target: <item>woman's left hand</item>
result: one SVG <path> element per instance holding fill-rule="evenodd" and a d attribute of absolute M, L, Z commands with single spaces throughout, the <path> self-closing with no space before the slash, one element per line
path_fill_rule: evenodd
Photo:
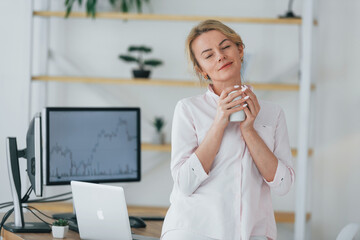
<path fill-rule="evenodd" d="M 245 120 L 240 123 L 240 128 L 242 133 L 254 130 L 254 122 L 260 110 L 260 106 L 256 96 L 253 92 L 249 87 L 246 88 L 242 96 L 243 97 L 249 96 L 249 99 L 245 101 L 248 105 L 244 110 L 246 116 Z"/>

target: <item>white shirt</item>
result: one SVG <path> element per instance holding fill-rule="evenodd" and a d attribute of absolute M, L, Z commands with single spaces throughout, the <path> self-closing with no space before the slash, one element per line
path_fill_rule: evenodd
<path fill-rule="evenodd" d="M 259 101 L 261 109 L 256 118 L 254 124 L 255 130 L 278 159 L 278 165 L 274 180 L 270 183 L 264 179 L 258 170 L 242 137 L 239 122 L 230 122 L 225 130 L 220 148 L 215 158 L 209 174 L 205 172 L 195 152 L 207 133 L 215 118 L 219 96 L 213 92 L 210 84 L 205 94 L 184 99 L 178 102 L 175 109 L 172 128 L 171 172 L 174 182 L 173 189 L 170 198 L 171 205 L 168 211 L 163 225 L 162 234 L 174 229 L 186 229 L 216 239 L 236 239 L 247 240 L 252 236 L 266 236 L 272 239 L 276 239 L 276 228 L 270 190 L 279 195 L 284 195 L 289 191 L 294 181 L 295 174 L 292 165 L 292 158 L 285 118 L 283 110 L 277 105 L 263 101 Z"/>

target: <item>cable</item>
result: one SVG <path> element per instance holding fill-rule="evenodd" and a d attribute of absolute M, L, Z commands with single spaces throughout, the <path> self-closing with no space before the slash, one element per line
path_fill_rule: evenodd
<path fill-rule="evenodd" d="M 26 194 L 24 196 L 21 201 L 23 203 L 34 203 L 49 202 L 64 201 L 72 199 L 72 197 L 67 198 L 63 199 L 49 201 L 45 201 L 48 200 L 53 199 L 59 197 L 71 194 L 73 192 L 69 192 L 53 196 L 40 199 L 28 200 L 28 197 L 26 200 L 26 196 L 31 194 L 30 193 L 28 193 L 28 191 L 31 189 L 29 188 Z M 12 205 L 13 205 L 13 201 L 9 201 L 9 202 L 0 203 L 0 209 L 8 207 Z"/>
<path fill-rule="evenodd" d="M 14 205 L 13 204 L 11 201 L 9 204 L 2 206 L 0 208 L 1 209 Z"/>
<path fill-rule="evenodd" d="M 2 205 L 12 204 L 14 202 L 10 201 L 9 202 L 5 202 L 0 204 L 0 208 Z"/>
<path fill-rule="evenodd" d="M 293 0 L 289 0 L 288 6 L 288 10 L 291 11 L 292 11 Z"/>
<path fill-rule="evenodd" d="M 33 215 L 39 219 L 41 221 L 50 226 L 51 224 L 45 221 L 41 218 L 32 210 L 28 207 L 23 207 L 27 209 L 32 213 L 33 213 Z"/>
<path fill-rule="evenodd" d="M 24 196 L 21 200 L 21 202 L 26 202 L 28 198 L 28 197 L 30 194 L 32 190 L 32 187 L 30 187 L 27 191 Z M 8 201 L 10 202 L 5 202 L 0 204 L 0 209 L 3 208 L 4 208 L 3 206 L 6 205 L 5 207 L 6 207 L 14 204 L 13 203 L 12 201 Z"/>
<path fill-rule="evenodd" d="M 32 200 L 25 202 L 28 203 L 42 203 L 57 202 L 71 200 L 72 198 L 73 197 L 68 197 L 68 198 L 53 200 L 46 201 L 38 200 Z"/>
<path fill-rule="evenodd" d="M 72 192 L 69 192 L 65 193 L 53 196 L 40 199 L 37 199 L 28 201 L 28 202 L 32 201 L 31 202 L 37 201 L 35 202 L 43 202 L 44 200 L 48 200 L 53 199 L 59 197 L 65 196 L 71 194 L 72 194 Z"/>
<path fill-rule="evenodd" d="M 44 216 L 51 219 L 55 220 L 56 219 L 44 213 L 38 209 L 34 207 L 30 206 L 25 207 L 28 209 L 30 208 L 35 210 Z"/>
<path fill-rule="evenodd" d="M 28 201 L 28 200 L 33 189 L 31 185 L 29 188 L 22 199 L 21 198 L 21 203 L 23 203 L 27 201 Z"/>
<path fill-rule="evenodd" d="M 14 210 L 14 208 L 11 209 L 7 212 L 5 214 L 3 217 L 3 218 L 0 224 L 0 234 L 2 229 L 2 228 L 8 218 L 12 213 Z"/>

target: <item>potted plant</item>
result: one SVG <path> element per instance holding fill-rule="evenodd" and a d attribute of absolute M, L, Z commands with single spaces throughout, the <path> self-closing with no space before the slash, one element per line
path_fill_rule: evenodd
<path fill-rule="evenodd" d="M 133 69 L 133 74 L 134 78 L 149 78 L 150 74 L 150 70 L 146 70 L 145 68 L 146 64 L 148 66 L 155 67 L 163 64 L 164 63 L 160 60 L 156 59 L 150 59 L 144 60 L 143 58 L 143 54 L 149 53 L 153 50 L 149 47 L 143 46 L 131 46 L 128 48 L 128 52 L 138 52 L 138 56 L 136 57 L 135 57 L 131 55 L 119 55 L 120 59 L 125 61 L 126 62 L 134 62 L 138 64 L 138 69 Z"/>
<path fill-rule="evenodd" d="M 120 10 L 124 13 L 128 13 L 133 7 L 135 5 L 137 9 L 137 12 L 140 13 L 142 12 L 142 5 L 143 1 L 149 3 L 149 0 L 119 0 L 121 1 L 120 6 Z M 86 10 L 87 16 L 92 16 L 92 18 L 95 18 L 96 14 L 96 8 L 97 0 L 86 0 Z M 70 14 L 72 10 L 73 4 L 77 1 L 79 5 L 80 6 L 81 6 L 83 1 L 81 0 L 65 0 L 64 4 L 65 4 L 66 9 L 66 13 L 65 18 L 67 18 Z M 114 8 L 118 0 L 109 0 L 110 3 Z"/>
<path fill-rule="evenodd" d="M 69 227 L 68 221 L 63 219 L 60 219 L 53 222 L 52 227 L 52 234 L 54 238 L 65 238 L 66 235 L 68 231 Z"/>
<path fill-rule="evenodd" d="M 165 137 L 163 131 L 162 133 L 162 129 L 165 124 L 165 122 L 163 118 L 161 117 L 155 117 L 152 123 L 155 128 L 156 131 L 154 136 L 153 139 L 153 143 L 156 144 L 164 144 Z"/>

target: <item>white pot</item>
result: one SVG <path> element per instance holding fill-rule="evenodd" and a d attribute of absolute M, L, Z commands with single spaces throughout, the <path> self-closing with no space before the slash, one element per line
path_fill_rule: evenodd
<path fill-rule="evenodd" d="M 69 227 L 70 226 L 52 226 L 52 234 L 54 238 L 65 238 L 66 235 L 68 231 Z"/>
<path fill-rule="evenodd" d="M 153 136 L 153 143 L 156 144 L 164 144 L 165 140 L 165 136 L 163 132 L 155 132 Z"/>

